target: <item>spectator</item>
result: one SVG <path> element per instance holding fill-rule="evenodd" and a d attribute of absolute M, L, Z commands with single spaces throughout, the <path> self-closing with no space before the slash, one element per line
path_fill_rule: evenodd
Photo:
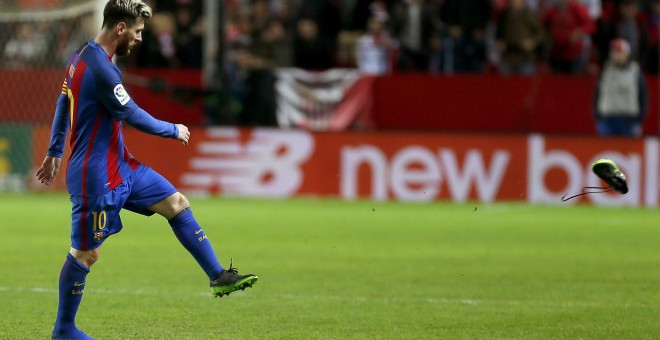
<path fill-rule="evenodd" d="M 180 8 L 186 8 L 190 10 L 193 16 L 195 22 L 201 14 L 203 10 L 203 1 L 195 0 L 158 0 L 156 1 L 146 1 L 153 4 L 157 9 L 161 11 L 165 11 L 176 12 Z"/>
<path fill-rule="evenodd" d="M 260 38 L 262 50 L 260 51 L 259 55 L 277 67 L 291 67 L 293 64 L 293 40 L 286 32 L 284 25 L 280 20 L 272 20 L 267 27 L 262 33 Z"/>
<path fill-rule="evenodd" d="M 368 29 L 368 22 L 375 13 L 382 11 L 387 12 L 388 2 L 393 2 L 395 1 L 373 0 L 356 0 L 352 6 L 350 6 L 348 16 L 346 20 L 346 29 L 354 31 L 364 31 Z"/>
<path fill-rule="evenodd" d="M 619 135 L 624 136 L 641 136 L 641 125 L 646 115 L 648 98 L 647 89 L 644 78 L 638 63 L 630 58 L 630 44 L 623 39 L 616 39 L 611 42 L 610 56 L 596 84 L 594 94 L 594 113 L 598 134 L 605 136 Z"/>
<path fill-rule="evenodd" d="M 529 9 L 524 0 L 509 0 L 507 6 L 498 20 L 496 34 L 497 47 L 501 55 L 501 59 L 499 67 L 500 73 L 505 74 L 519 74 L 530 75 L 536 72 L 535 64 L 537 48 L 542 41 L 543 37 L 543 28 L 537 15 Z"/>
<path fill-rule="evenodd" d="M 549 62 L 553 71 L 557 73 L 570 73 L 574 74 L 583 72 L 586 64 L 585 41 L 595 31 L 595 25 L 588 12 L 586 7 L 574 0 L 558 0 L 556 4 L 550 7 L 543 16 L 543 22 L 547 30 L 550 40 L 551 47 L 550 49 Z"/>
<path fill-rule="evenodd" d="M 295 35 L 297 29 L 295 19 L 296 11 L 295 7 L 294 0 L 281 0 L 277 5 L 274 10 L 275 14 L 275 18 L 282 23 L 285 33 L 288 37 L 292 39 Z"/>
<path fill-rule="evenodd" d="M 276 79 L 269 62 L 260 58 L 248 50 L 239 52 L 243 54 L 240 66 L 245 74 L 244 83 L 242 106 L 238 120 L 239 126 L 277 126 L 275 83 Z"/>
<path fill-rule="evenodd" d="M 333 49 L 341 28 L 341 21 L 339 9 L 333 0 L 305 0 L 300 4 L 298 12 L 298 20 L 312 20 L 315 24 L 318 38 L 324 41 L 324 44 L 331 44 Z"/>
<path fill-rule="evenodd" d="M 345 26 L 348 30 L 355 31 L 364 31 L 368 26 L 368 22 L 372 15 L 372 4 L 378 0 L 355 0 L 353 5 L 348 12 L 348 16 L 345 20 Z"/>
<path fill-rule="evenodd" d="M 256 37 L 262 34 L 268 27 L 270 23 L 271 19 L 271 15 L 269 5 L 267 0 L 252 0 L 250 8 L 250 19 L 252 24 L 254 36 Z"/>
<path fill-rule="evenodd" d="M 593 21 L 595 21 L 599 19 L 601 15 L 602 9 L 602 4 L 601 0 L 580 0 L 578 1 L 586 7 L 589 14 Z"/>
<path fill-rule="evenodd" d="M 294 66 L 300 68 L 314 70 L 324 70 L 334 67 L 333 52 L 333 46 L 327 39 L 323 39 L 319 34 L 319 29 L 315 21 L 308 19 L 303 19 L 298 22 L 298 26 L 296 37 L 294 43 Z"/>
<path fill-rule="evenodd" d="M 640 50 L 641 40 L 644 39 L 644 34 L 638 20 L 639 10 L 637 0 L 621 0 L 619 7 L 619 11 L 620 17 L 616 26 L 616 38 L 622 38 L 630 44 L 631 56 L 632 59 L 638 60 L 640 55 Z"/>
<path fill-rule="evenodd" d="M 203 56 L 203 42 L 205 30 L 205 22 L 202 13 L 202 2 L 191 0 L 144 0 L 159 13 L 146 26 L 142 34 L 143 40 L 131 55 L 118 61 L 122 65 L 129 67 L 158 68 L 201 68 Z"/>
<path fill-rule="evenodd" d="M 582 58 L 587 66 L 588 71 L 596 70 L 598 66 L 594 65 L 594 61 L 597 61 L 597 48 L 594 44 L 594 37 L 597 31 L 597 27 L 596 25 L 593 32 L 589 35 L 585 35 L 584 40 L 584 45 Z M 586 7 L 590 17 L 594 23 L 595 26 L 600 19 L 603 9 L 601 0 L 580 0 L 578 1 Z"/>
<path fill-rule="evenodd" d="M 400 45 L 398 68 L 405 71 L 420 71 L 427 72 L 429 69 L 429 57 L 430 45 L 435 29 L 435 21 L 437 13 L 435 7 L 421 0 L 405 0 L 396 4 L 392 10 L 391 21 L 391 30 L 395 38 L 399 41 Z"/>
<path fill-rule="evenodd" d="M 606 61 L 609 55 L 610 42 L 616 38 L 622 38 L 627 40 L 631 45 L 631 57 L 637 60 L 641 60 L 645 57 L 648 35 L 654 33 L 646 31 L 642 15 L 639 15 L 639 5 L 637 0 L 607 0 L 603 2 L 603 14 L 598 23 L 598 30 L 595 36 L 595 41 L 598 49 L 599 63 L 602 64 Z"/>
<path fill-rule="evenodd" d="M 595 21 L 599 19 L 603 11 L 603 2 L 611 0 L 576 0 L 580 3 L 586 7 L 590 17 Z M 537 12 L 537 13 L 541 13 L 549 8 L 559 0 L 526 0 L 531 9 Z M 621 1 L 619 0 L 612 0 L 615 1 Z"/>
<path fill-rule="evenodd" d="M 217 100 L 216 106 L 208 107 L 208 123 L 212 125 L 236 125 L 238 121 L 238 117 L 241 112 L 245 96 L 246 86 L 245 82 L 246 78 L 246 67 L 244 67 L 246 60 L 249 56 L 249 46 L 243 41 L 238 40 L 233 42 L 230 48 L 228 48 L 225 58 L 225 62 L 223 69 L 225 76 L 224 83 L 222 86 L 224 93 L 227 97 Z"/>
<path fill-rule="evenodd" d="M 175 13 L 176 19 L 176 29 L 177 33 L 175 37 L 175 41 L 177 52 L 177 56 L 183 67 L 194 68 L 201 68 L 202 64 L 203 34 L 204 36 L 204 18 L 195 16 L 191 7 L 186 6 L 177 8 Z"/>
<path fill-rule="evenodd" d="M 93 17 L 85 16 L 81 18 L 67 19 L 62 21 L 57 24 L 51 44 L 50 50 L 53 51 L 52 58 L 53 56 L 52 65 L 58 65 L 56 66 L 66 65 L 69 61 L 71 51 L 77 49 L 88 37 L 89 32 L 93 32 L 96 27 Z"/>
<path fill-rule="evenodd" d="M 616 37 L 615 28 L 616 20 L 618 20 L 618 10 L 615 3 L 615 0 L 603 0 L 601 5 L 602 9 L 600 18 L 596 22 L 597 27 L 593 35 L 593 39 L 595 50 L 597 53 L 597 59 L 598 65 L 603 65 L 609 58 L 610 41 Z"/>
<path fill-rule="evenodd" d="M 347 68 L 358 67 L 357 62 L 358 58 L 357 53 L 358 50 L 357 45 L 360 38 L 369 30 L 368 23 L 371 18 L 375 16 L 386 21 L 389 17 L 386 3 L 381 0 L 358 0 L 350 3 L 346 0 L 343 4 L 345 7 L 345 12 L 344 29 L 340 32 L 337 43 L 337 55 L 336 59 L 338 67 Z"/>
<path fill-rule="evenodd" d="M 368 22 L 368 31 L 364 35 L 360 37 L 357 43 L 357 65 L 359 70 L 364 74 L 379 75 L 390 73 L 390 52 L 395 47 L 395 43 L 388 33 L 385 29 L 385 17 L 372 16 Z"/>
<path fill-rule="evenodd" d="M 537 15 L 542 12 L 542 2 L 544 2 L 544 0 L 526 0 L 526 3 L 529 9 L 533 12 L 537 14 Z"/>
<path fill-rule="evenodd" d="M 641 16 L 641 23 L 643 31 L 646 33 L 645 47 L 641 49 L 644 54 L 642 59 L 646 67 L 647 72 L 654 74 L 658 74 L 660 58 L 659 54 L 660 28 L 660 0 L 652 0 L 644 12 Z"/>
<path fill-rule="evenodd" d="M 253 50 L 257 57 L 261 58 L 270 66 L 287 67 L 291 67 L 293 63 L 293 39 L 288 35 L 283 20 L 288 20 L 287 6 L 291 4 L 283 2 L 276 6 L 275 10 L 277 14 L 281 15 L 284 19 L 275 18 L 275 15 L 271 15 L 270 8 L 267 0 L 258 0 L 251 3 L 251 18 Z"/>
<path fill-rule="evenodd" d="M 276 126 L 275 99 L 275 78 L 272 68 L 272 62 L 262 58 L 255 53 L 248 41 L 240 41 L 235 42 L 228 54 L 225 69 L 227 75 L 225 89 L 228 95 L 228 106 L 212 113 L 209 118 L 211 124 L 224 125 L 257 126 Z"/>
<path fill-rule="evenodd" d="M 4 57 L 5 65 L 14 68 L 20 68 L 32 66 L 36 66 L 40 58 L 44 56 L 48 48 L 47 39 L 43 33 L 35 31 L 35 27 L 30 23 L 21 23 L 17 28 L 15 36 L 10 39 L 5 46 L 4 51 Z"/>
<path fill-rule="evenodd" d="M 448 36 L 443 45 L 446 58 L 451 58 L 450 64 L 453 70 L 445 70 L 449 72 L 455 71 L 458 72 L 482 72 L 483 70 L 486 58 L 486 29 L 492 14 L 492 5 L 490 0 L 445 0 L 441 10 L 441 16 L 442 20 L 448 27 Z"/>
<path fill-rule="evenodd" d="M 174 16 L 170 13 L 162 12 L 154 15 L 148 24 L 150 29 L 143 32 L 143 40 L 137 54 L 137 65 L 140 67 L 163 68 L 175 68 L 179 66 L 179 62 L 177 58 L 177 49 L 174 37 L 176 34 L 176 24 Z"/>
<path fill-rule="evenodd" d="M 228 22 L 226 24 L 225 38 L 228 44 L 234 44 L 239 43 L 244 44 L 246 43 L 250 45 L 253 43 L 253 31 L 252 24 L 249 18 L 243 15 L 240 12 L 236 11 L 230 13 Z"/>

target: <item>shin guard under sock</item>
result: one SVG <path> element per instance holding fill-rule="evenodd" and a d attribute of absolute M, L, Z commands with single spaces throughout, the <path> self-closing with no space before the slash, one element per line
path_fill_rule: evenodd
<path fill-rule="evenodd" d="M 59 300 L 57 316 L 53 333 L 53 338 L 69 338 L 82 339 L 89 338 L 85 334 L 78 330 L 75 325 L 75 317 L 82 299 L 86 280 L 86 275 L 91 271 L 76 259 L 73 255 L 69 253 L 60 273 L 59 284 Z"/>
<path fill-rule="evenodd" d="M 183 246 L 188 250 L 208 276 L 210 280 L 214 280 L 219 276 L 223 269 L 218 260 L 211 244 L 201 227 L 195 219 L 189 207 L 168 221 L 175 235 Z"/>

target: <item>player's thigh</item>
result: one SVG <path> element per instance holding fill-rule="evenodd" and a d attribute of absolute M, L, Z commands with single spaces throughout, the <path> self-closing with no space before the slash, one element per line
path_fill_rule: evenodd
<path fill-rule="evenodd" d="M 133 183 L 130 194 L 124 206 L 125 209 L 144 215 L 149 216 L 158 213 L 165 216 L 161 211 L 155 211 L 152 207 L 162 202 L 169 202 L 174 197 L 181 195 L 170 182 L 151 168 L 145 166 L 141 170 L 141 176 Z"/>
<path fill-rule="evenodd" d="M 128 195 L 128 190 L 127 185 L 123 184 L 113 190 L 102 196 L 93 197 L 71 196 L 72 208 L 72 218 L 71 247 L 78 250 L 85 251 L 92 250 L 100 247 L 107 237 L 120 231 L 123 227 L 119 213 Z"/>

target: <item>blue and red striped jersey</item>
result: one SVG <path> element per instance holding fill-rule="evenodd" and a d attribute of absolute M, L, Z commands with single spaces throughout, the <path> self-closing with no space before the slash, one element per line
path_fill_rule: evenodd
<path fill-rule="evenodd" d="M 68 163 L 66 177 L 69 194 L 90 197 L 102 195 L 115 188 L 136 169 L 140 163 L 133 158 L 124 144 L 122 130 L 122 121 L 137 111 L 143 111 L 138 107 L 125 90 L 121 81 L 121 72 L 102 48 L 92 40 L 74 52 L 69 62 L 53 125 L 50 148 L 48 152 L 48 156 L 62 157 L 67 129 L 71 130 L 70 146 L 71 154 Z"/>

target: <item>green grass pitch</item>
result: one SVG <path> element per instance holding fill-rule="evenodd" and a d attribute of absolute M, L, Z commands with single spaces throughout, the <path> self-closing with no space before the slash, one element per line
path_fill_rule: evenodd
<path fill-rule="evenodd" d="M 158 216 L 147 218 L 127 212 L 122 213 L 125 229 L 105 242 L 99 262 L 92 269 L 77 320 L 79 328 L 99 339 L 660 339 L 660 233 L 657 209 L 596 208 L 589 206 L 533 206 L 525 204 L 456 204 L 448 203 L 418 204 L 355 202 L 320 199 L 268 200 L 228 199 L 191 199 L 193 210 L 215 247 L 223 265 L 228 266 L 230 257 L 242 272 L 255 272 L 260 278 L 254 288 L 219 299 L 210 297 L 207 278 L 173 235 L 167 223 Z M 0 194 L 0 339 L 44 339 L 50 336 L 57 306 L 57 279 L 69 245 L 70 204 L 65 194 Z"/>

